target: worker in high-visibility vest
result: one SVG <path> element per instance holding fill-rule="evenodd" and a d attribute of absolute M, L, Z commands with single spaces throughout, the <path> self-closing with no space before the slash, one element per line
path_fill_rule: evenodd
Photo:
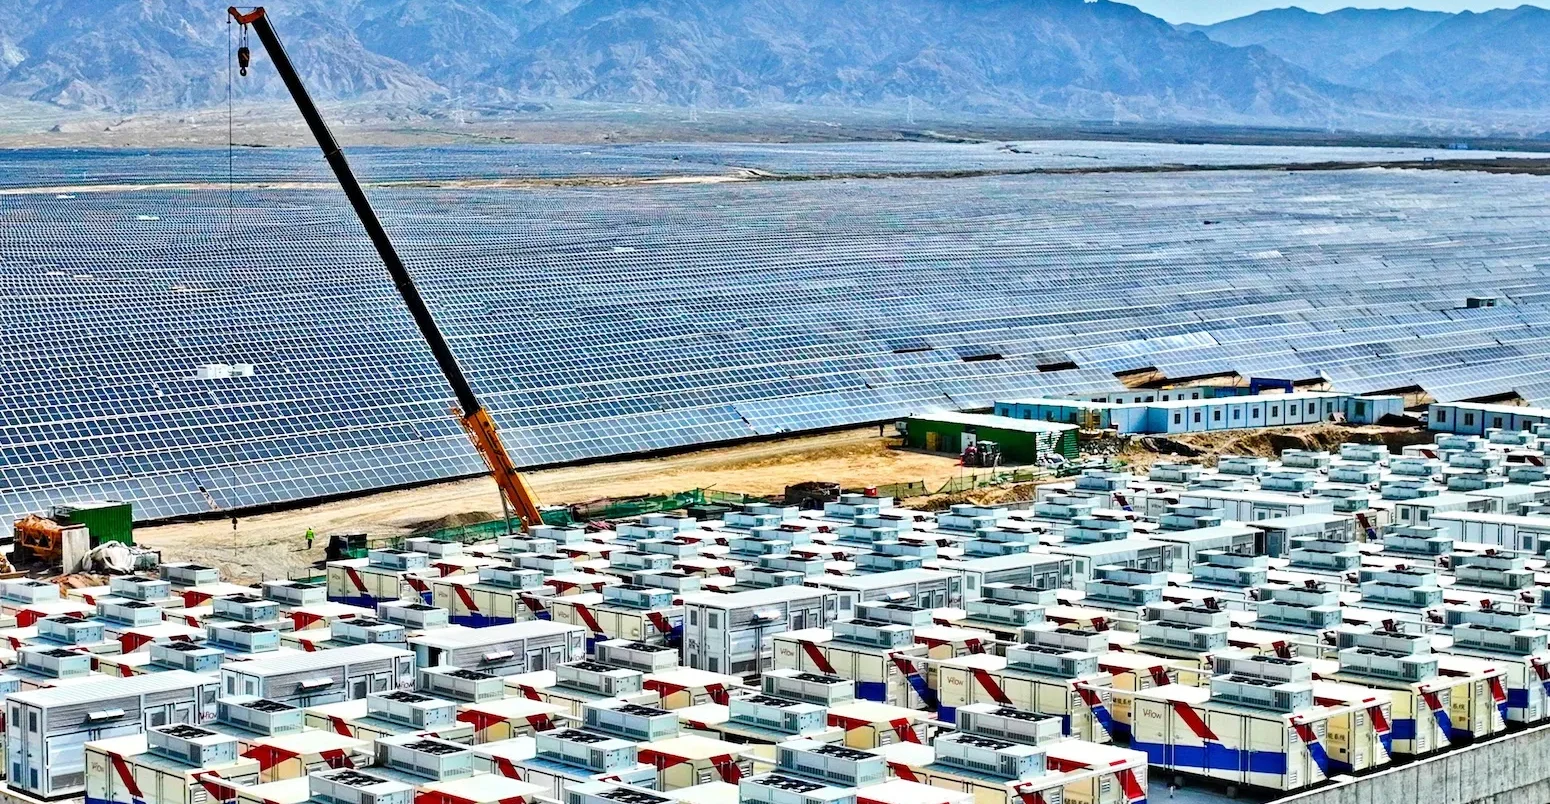
<path fill-rule="evenodd" d="M 313 548 L 313 544 L 315 539 L 315 533 L 313 529 L 309 527 L 305 534 L 306 547 L 309 551 Z"/>

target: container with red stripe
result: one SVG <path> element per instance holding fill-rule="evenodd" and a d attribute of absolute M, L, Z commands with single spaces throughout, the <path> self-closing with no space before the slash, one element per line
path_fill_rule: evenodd
<path fill-rule="evenodd" d="M 809 628 L 777 634 L 773 638 L 776 668 L 797 670 L 850 679 L 856 682 L 856 697 L 911 709 L 925 708 L 927 704 L 896 658 L 924 658 L 928 650 L 925 645 L 913 644 L 900 650 L 836 640 L 832 631 L 825 628 Z M 925 663 L 908 662 L 903 665 L 913 667 L 918 673 Z M 918 684 L 925 684 L 923 676 Z"/>

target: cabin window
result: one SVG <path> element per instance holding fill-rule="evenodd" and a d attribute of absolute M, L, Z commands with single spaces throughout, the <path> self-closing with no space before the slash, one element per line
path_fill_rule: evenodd
<path fill-rule="evenodd" d="M 1221 421 L 1222 417 L 1222 413 L 1219 409 L 1213 411 L 1213 421 Z"/>
<path fill-rule="evenodd" d="M 1241 409 L 1234 409 L 1232 418 L 1235 420 L 1241 419 Z"/>
<path fill-rule="evenodd" d="M 1472 426 L 1474 423 L 1474 413 L 1464 413 L 1464 426 Z"/>
<path fill-rule="evenodd" d="M 1194 423 L 1201 423 L 1201 412 L 1195 411 L 1193 417 Z"/>
<path fill-rule="evenodd" d="M 1200 396 L 1198 392 L 1196 392 L 1191 395 L 1191 399 L 1197 400 L 1201 397 Z"/>
<path fill-rule="evenodd" d="M 1316 414 L 1316 405 L 1313 403 L 1309 403 L 1307 407 L 1307 414 Z"/>
<path fill-rule="evenodd" d="M 1273 406 L 1270 410 L 1270 416 L 1275 417 L 1279 416 L 1279 406 Z"/>
<path fill-rule="evenodd" d="M 1182 413 L 1175 412 L 1173 418 L 1173 424 L 1182 424 Z"/>
<path fill-rule="evenodd" d="M 1500 417 L 1493 417 L 1493 427 L 1499 429 L 1503 427 L 1503 419 Z"/>
<path fill-rule="evenodd" d="M 1256 408 L 1251 410 L 1251 416 L 1254 420 L 1260 418 L 1260 413 L 1261 413 L 1260 409 Z"/>
<path fill-rule="evenodd" d="M 1447 411 L 1444 409 L 1438 409 L 1436 412 L 1436 418 L 1439 423 L 1447 423 Z"/>

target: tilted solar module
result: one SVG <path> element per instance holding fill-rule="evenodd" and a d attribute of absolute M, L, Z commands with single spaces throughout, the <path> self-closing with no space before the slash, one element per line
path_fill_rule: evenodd
<path fill-rule="evenodd" d="M 1550 327 L 1542 214 L 1550 195 L 1542 178 L 1434 171 L 1253 171 L 609 186 L 375 187 L 371 194 L 433 310 L 520 464 L 540 465 L 879 420 L 932 410 L 986 407 L 994 400 L 1115 387 L 1114 373 L 1151 366 L 1173 378 L 1228 371 L 1268 377 L 1329 377 L 1342 390 L 1371 391 L 1420 385 L 1443 400 L 1517 391 L 1536 403 L 1550 402 Z M 225 188 L 0 193 L 0 516 L 14 517 L 71 499 L 128 498 L 148 520 L 479 474 L 484 469 L 449 412 L 450 394 L 338 191 L 240 188 L 230 215 Z M 482 168 L 481 152 L 424 156 L 432 174 L 518 175 L 546 151 Z M 609 155 L 645 176 L 674 170 L 668 145 Z M 89 159 L 68 159 L 75 184 L 122 180 L 134 167 L 110 153 L 97 177 Z M 203 165 L 207 177 L 224 175 L 224 154 L 183 152 L 164 180 Z M 743 149 L 683 148 L 701 164 L 737 163 Z M 5 156 L 38 176 L 63 156 L 42 153 Z M 385 151 L 370 157 L 408 174 L 415 154 Z M 310 175 L 289 157 L 267 156 L 275 176 Z M 1498 296 L 1501 307 L 1462 310 L 1465 296 Z M 819 153 L 825 164 L 841 164 L 844 150 Z M 775 163 L 781 151 L 764 146 L 758 158 Z"/>

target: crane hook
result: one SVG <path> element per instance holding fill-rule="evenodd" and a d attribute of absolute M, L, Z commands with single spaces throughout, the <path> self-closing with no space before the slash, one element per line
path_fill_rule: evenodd
<path fill-rule="evenodd" d="M 237 60 L 239 68 L 239 74 L 244 77 L 248 76 L 248 71 L 251 61 L 251 52 L 247 42 L 248 27 L 245 23 L 241 29 L 241 43 L 237 51 Z"/>

